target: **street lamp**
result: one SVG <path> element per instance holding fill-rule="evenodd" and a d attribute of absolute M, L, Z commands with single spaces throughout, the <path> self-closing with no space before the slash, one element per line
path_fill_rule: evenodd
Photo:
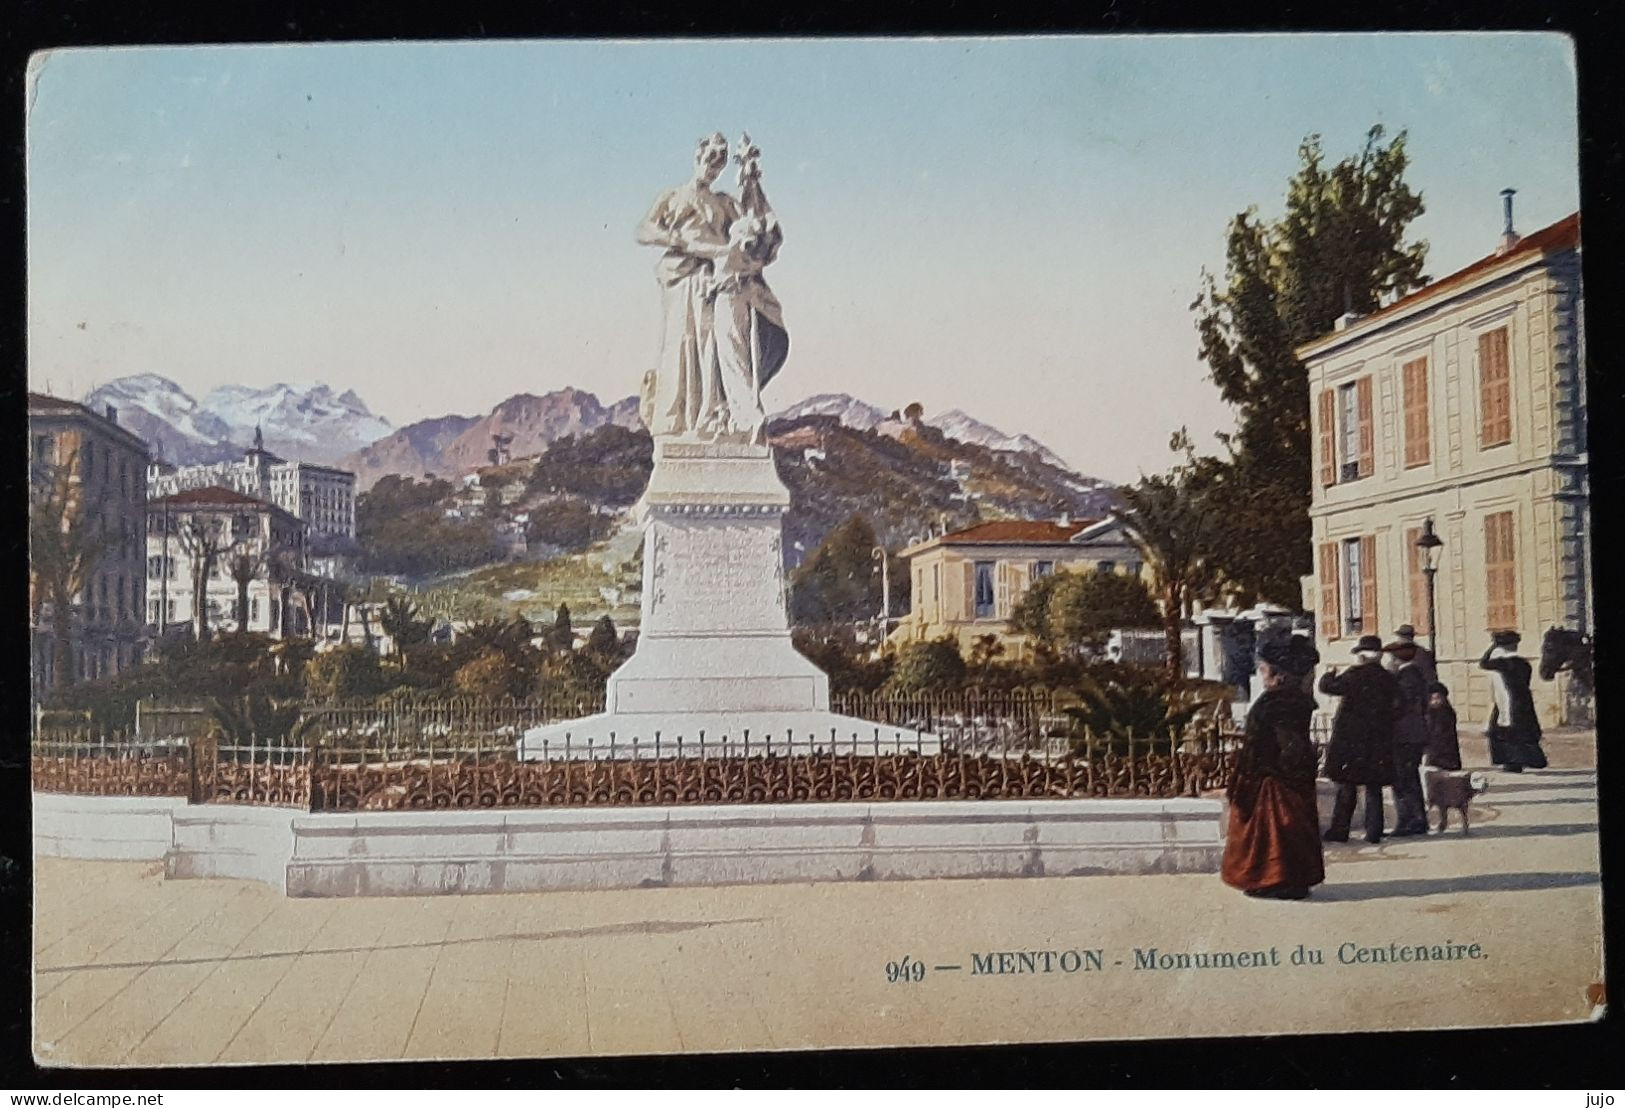
<path fill-rule="evenodd" d="M 873 559 L 879 562 L 882 580 L 882 603 L 880 617 L 880 630 L 883 642 L 889 629 L 890 599 L 889 576 L 889 558 L 886 549 L 881 546 L 874 546 L 871 555 Z"/>
<path fill-rule="evenodd" d="M 1421 567 L 1426 577 L 1428 615 L 1429 651 L 1437 657 L 1436 638 L 1436 620 L 1435 579 L 1438 567 L 1439 551 L 1445 543 L 1436 535 L 1433 518 L 1429 517 L 1425 520 L 1421 533 L 1416 541 Z"/>

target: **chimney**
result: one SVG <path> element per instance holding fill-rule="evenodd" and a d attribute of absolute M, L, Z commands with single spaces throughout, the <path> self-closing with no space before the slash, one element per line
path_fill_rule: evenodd
<path fill-rule="evenodd" d="M 104 411 L 106 419 L 110 422 L 117 424 L 117 408 L 110 404 L 104 406 Z"/>
<path fill-rule="evenodd" d="M 1353 309 L 1351 293 L 1348 283 L 1345 281 L 1343 290 L 1344 294 L 1345 310 L 1334 322 L 1334 331 L 1342 331 L 1361 317 Z"/>
<path fill-rule="evenodd" d="M 1063 512 L 1058 519 L 1058 525 L 1062 527 L 1069 527 L 1071 522 L 1069 512 Z"/>
<path fill-rule="evenodd" d="M 1513 200 L 1516 190 L 1511 188 L 1506 188 L 1501 191 L 1500 195 L 1503 201 L 1504 227 L 1496 254 L 1505 254 L 1514 248 L 1521 240 L 1521 236 L 1514 231 L 1513 208 Z"/>

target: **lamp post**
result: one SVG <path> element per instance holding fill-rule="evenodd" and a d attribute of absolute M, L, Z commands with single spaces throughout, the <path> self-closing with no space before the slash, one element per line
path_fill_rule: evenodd
<path fill-rule="evenodd" d="M 871 552 L 872 558 L 880 564 L 882 583 L 882 603 L 880 617 L 880 630 L 883 642 L 889 629 L 890 601 L 889 572 L 889 558 L 886 549 L 881 546 L 874 546 Z"/>
<path fill-rule="evenodd" d="M 1437 659 L 1435 581 L 1438 565 L 1439 552 L 1444 543 L 1436 534 L 1433 518 L 1429 517 L 1425 521 L 1421 533 L 1416 542 L 1421 566 L 1426 578 L 1429 644 L 1429 650 Z"/>

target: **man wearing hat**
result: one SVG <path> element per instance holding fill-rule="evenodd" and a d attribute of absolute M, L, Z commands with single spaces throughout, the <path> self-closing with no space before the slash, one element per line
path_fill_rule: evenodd
<path fill-rule="evenodd" d="M 1383 651 L 1398 662 L 1395 669 L 1396 697 L 1394 732 L 1394 791 L 1396 814 L 1395 836 L 1427 834 L 1426 806 L 1420 776 L 1420 767 L 1429 737 L 1427 717 L 1430 682 L 1423 674 L 1418 657 L 1420 650 L 1414 642 L 1397 638 L 1384 646 Z"/>
<path fill-rule="evenodd" d="M 1418 666 L 1426 682 L 1430 685 L 1437 681 L 1437 671 L 1435 657 L 1432 651 L 1421 646 L 1416 640 L 1416 632 L 1413 625 L 1406 623 L 1396 628 L 1393 634 L 1394 641 L 1411 644 L 1415 649 L 1414 664 Z M 1390 655 L 1392 662 L 1384 661 L 1392 673 L 1396 672 L 1399 667 L 1398 659 Z"/>
<path fill-rule="evenodd" d="M 1492 763 L 1508 772 L 1519 773 L 1525 768 L 1543 769 L 1548 762 L 1540 746 L 1542 731 L 1535 711 L 1531 690 L 1531 666 L 1516 652 L 1521 639 L 1515 630 L 1492 631 L 1492 645 L 1480 660 L 1480 667 L 1490 672 L 1494 702 L 1486 729 Z"/>
<path fill-rule="evenodd" d="M 1356 664 L 1340 673 L 1328 670 L 1317 685 L 1322 693 L 1342 698 L 1335 715 L 1326 758 L 1326 776 L 1338 785 L 1330 826 L 1323 837 L 1328 841 L 1344 843 L 1348 839 L 1354 808 L 1362 787 L 1364 792 L 1364 827 L 1367 842 L 1380 842 L 1385 826 L 1382 796 L 1382 786 L 1395 784 L 1394 751 L 1394 728 L 1397 691 L 1396 677 L 1382 667 L 1383 643 L 1376 635 L 1364 635 L 1354 647 Z"/>

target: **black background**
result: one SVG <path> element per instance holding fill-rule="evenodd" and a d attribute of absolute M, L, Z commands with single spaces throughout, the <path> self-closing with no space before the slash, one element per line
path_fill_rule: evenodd
<path fill-rule="evenodd" d="M 1600 687 L 1603 872 L 1608 895 L 1607 948 L 1622 952 L 1617 898 L 1621 837 L 1611 778 L 1625 764 L 1611 747 L 1613 622 L 1622 594 L 1610 555 L 1625 459 L 1613 427 L 1621 399 L 1620 193 L 1625 163 L 1619 124 L 1625 111 L 1622 40 L 1598 4 L 1385 2 L 1301 3 L 1090 3 L 1018 6 L 968 3 L 800 3 L 786 14 L 759 0 L 681 5 L 576 2 L 506 7 L 476 2 L 255 3 L 239 0 L 189 4 L 67 2 L 1 4 L 0 175 L 0 416 L 11 429 L 0 441 L 17 456 L 0 470 L 13 521 L 25 519 L 24 71 L 32 50 L 68 45 L 532 37 L 1083 33 L 1209 31 L 1559 30 L 1575 37 L 1579 69 L 1593 512 Z M 1589 1025 L 1455 1032 L 1313 1035 L 1266 1038 L 485 1063 L 418 1063 L 171 1070 L 39 1070 L 29 1051 L 30 853 L 27 763 L 26 534 L 20 525 L 0 531 L 0 624 L 8 647 L 0 680 L 0 994 L 0 1089 L 441 1087 L 1018 1087 L 1266 1088 L 1289 1087 L 1620 1088 L 1622 1072 L 1617 1015 Z M 1464 988 L 1457 1011 L 1463 1024 L 1494 1017 Z M 1042 1028 L 983 1028 L 989 1040 Z"/>

